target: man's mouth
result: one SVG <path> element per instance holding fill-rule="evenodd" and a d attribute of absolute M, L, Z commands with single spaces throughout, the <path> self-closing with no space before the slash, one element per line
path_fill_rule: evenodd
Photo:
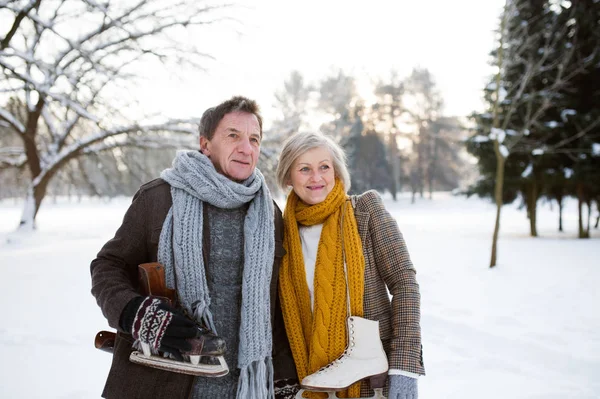
<path fill-rule="evenodd" d="M 243 161 L 237 160 L 233 160 L 233 162 L 246 166 L 250 165 L 250 162 Z"/>

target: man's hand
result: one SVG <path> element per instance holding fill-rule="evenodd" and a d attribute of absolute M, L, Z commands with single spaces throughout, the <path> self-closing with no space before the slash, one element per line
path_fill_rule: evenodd
<path fill-rule="evenodd" d="M 389 378 L 390 382 L 389 387 L 389 392 L 388 399 L 418 399 L 417 379 L 400 375 L 391 375 L 387 378 Z"/>
<path fill-rule="evenodd" d="M 187 318 L 178 311 L 157 298 L 149 297 L 138 297 L 131 300 L 125 308 L 121 317 L 121 327 L 126 331 L 130 332 L 136 340 L 148 344 L 153 352 L 167 352 L 173 355 L 176 359 L 183 360 L 182 352 L 190 351 L 192 346 L 188 339 L 196 337 L 198 329 L 195 323 Z"/>

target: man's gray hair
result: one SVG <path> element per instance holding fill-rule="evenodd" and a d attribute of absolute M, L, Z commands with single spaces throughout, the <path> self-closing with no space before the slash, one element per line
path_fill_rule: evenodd
<path fill-rule="evenodd" d="M 346 157 L 342 148 L 329 137 L 321 133 L 307 132 L 300 132 L 294 134 L 285 141 L 280 155 L 276 173 L 278 185 L 285 190 L 289 184 L 291 171 L 292 166 L 297 159 L 306 152 L 315 148 L 324 148 L 328 149 L 331 155 L 335 176 L 340 179 L 346 193 L 350 189 L 351 181 L 346 162 Z"/>

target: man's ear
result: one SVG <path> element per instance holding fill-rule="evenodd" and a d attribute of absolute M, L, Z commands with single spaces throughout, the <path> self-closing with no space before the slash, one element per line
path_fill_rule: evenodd
<path fill-rule="evenodd" d="M 207 157 L 210 156 L 209 141 L 206 137 L 202 136 L 200 138 L 200 150 L 203 154 L 207 156 Z"/>

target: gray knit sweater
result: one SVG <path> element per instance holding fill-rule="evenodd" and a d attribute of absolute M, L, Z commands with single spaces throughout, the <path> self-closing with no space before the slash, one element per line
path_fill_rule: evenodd
<path fill-rule="evenodd" d="M 226 340 L 227 350 L 225 358 L 230 369 L 228 376 L 217 378 L 196 377 L 193 393 L 193 399 L 236 398 L 239 369 L 237 368 L 241 302 L 242 298 L 242 280 L 244 260 L 244 243 L 243 228 L 247 205 L 234 209 L 221 209 L 206 203 L 210 236 L 210 247 L 208 265 L 205 265 L 207 276 L 207 282 L 211 299 L 211 310 L 218 334 Z"/>

